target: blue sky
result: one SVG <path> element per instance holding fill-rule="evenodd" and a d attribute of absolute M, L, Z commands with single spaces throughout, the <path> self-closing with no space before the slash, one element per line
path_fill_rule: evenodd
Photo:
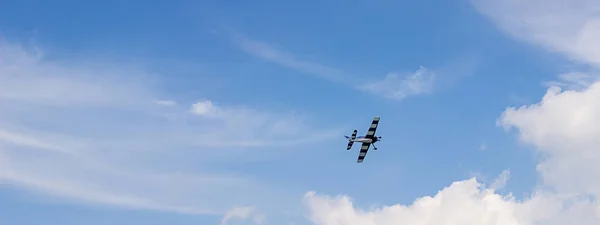
<path fill-rule="evenodd" d="M 511 7 L 493 0 L 453 1 L 311 1 L 291 2 L 155 1 L 49 2 L 27 0 L 0 3 L 0 101 L 4 106 L 0 111 L 0 162 L 1 200 L 0 224 L 48 224 L 82 224 L 219 224 L 228 212 L 242 212 L 239 207 L 252 207 L 270 224 L 310 224 L 302 201 L 305 193 L 351 196 L 356 207 L 409 204 L 422 196 L 432 196 L 455 181 L 476 177 L 489 187 L 503 171 L 510 171 L 510 179 L 500 193 L 512 192 L 519 200 L 533 191 L 539 181 L 537 152 L 495 124 L 506 108 L 537 103 L 546 92 L 548 82 L 571 70 L 595 68 L 591 54 L 575 54 L 555 42 L 528 38 L 496 11 Z M 378 134 L 384 137 L 377 152 L 370 151 L 363 164 L 356 164 L 358 146 L 346 152 L 344 135 L 357 128 L 363 135 L 375 115 L 382 116 Z"/>

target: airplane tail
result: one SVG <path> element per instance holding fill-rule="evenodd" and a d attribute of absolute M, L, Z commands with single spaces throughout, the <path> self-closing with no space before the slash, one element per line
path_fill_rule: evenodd
<path fill-rule="evenodd" d="M 355 138 L 356 140 L 357 130 L 354 130 L 351 137 L 347 136 L 345 136 L 348 141 L 349 141 L 348 143 L 347 150 L 350 150 L 353 145 Z"/>

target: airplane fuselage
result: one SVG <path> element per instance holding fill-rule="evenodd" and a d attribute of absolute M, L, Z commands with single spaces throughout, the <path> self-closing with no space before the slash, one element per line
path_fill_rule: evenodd
<path fill-rule="evenodd" d="M 374 143 L 378 141 L 378 137 L 368 138 L 366 138 L 361 136 L 359 137 L 358 137 L 352 140 L 352 141 L 356 142 L 369 143 Z"/>

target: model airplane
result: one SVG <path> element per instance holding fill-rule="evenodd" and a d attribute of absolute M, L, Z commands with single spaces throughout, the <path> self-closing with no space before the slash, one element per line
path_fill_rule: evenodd
<path fill-rule="evenodd" d="M 381 140 L 381 136 L 375 136 L 376 129 L 377 129 L 380 118 L 379 116 L 375 116 L 373 120 L 370 127 L 367 132 L 366 136 L 357 136 L 357 130 L 353 130 L 352 136 L 345 136 L 348 141 L 347 150 L 350 150 L 354 143 L 355 142 L 360 142 L 362 143 L 360 152 L 356 163 L 362 163 L 369 149 L 370 145 L 373 145 L 373 150 L 378 150 L 374 144 L 374 143 Z"/>

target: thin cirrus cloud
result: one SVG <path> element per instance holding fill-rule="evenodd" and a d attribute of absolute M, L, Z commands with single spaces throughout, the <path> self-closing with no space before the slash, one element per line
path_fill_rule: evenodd
<path fill-rule="evenodd" d="M 265 42 L 251 39 L 241 35 L 236 35 L 233 41 L 244 51 L 249 54 L 267 61 L 289 68 L 313 75 L 337 84 L 344 85 L 357 90 L 367 92 L 375 95 L 394 100 L 401 100 L 407 97 L 417 95 L 431 93 L 435 91 L 436 83 L 436 77 L 435 72 L 422 66 L 417 71 L 410 73 L 403 73 L 393 72 L 388 74 L 379 80 L 375 79 L 369 82 L 358 84 L 352 81 L 361 80 L 340 69 L 300 59 L 282 48 L 276 46 Z"/>
<path fill-rule="evenodd" d="M 272 147 L 317 141 L 338 135 L 338 129 L 319 128 L 308 115 L 216 103 L 211 100 L 200 100 L 194 104 L 186 104 L 173 100 L 164 100 L 158 84 L 150 73 L 139 68 L 111 63 L 85 60 L 47 61 L 39 51 L 28 51 L 20 45 L 4 41 L 0 43 L 0 131 L 0 185 L 24 189 L 71 201 L 128 208 L 145 209 L 186 213 L 224 213 L 234 206 L 267 202 L 269 197 L 279 198 L 283 192 L 265 183 L 246 178 L 240 171 L 228 171 L 210 167 L 213 160 L 234 163 L 234 158 L 241 158 L 257 151 L 248 152 L 248 148 L 259 147 L 264 157 Z M 292 125 L 295 129 L 282 129 Z M 250 132 L 260 128 L 263 132 Z M 208 117 L 206 112 L 216 112 Z"/>
<path fill-rule="evenodd" d="M 539 103 L 507 108 L 497 121 L 499 126 L 517 131 L 520 140 L 531 145 L 543 155 L 536 168 L 542 182 L 533 190 L 531 195 L 519 200 L 511 194 L 502 195 L 495 192 L 509 180 L 508 172 L 502 174 L 489 188 L 474 179 L 458 181 L 439 191 L 436 195 L 417 198 L 412 204 L 405 205 L 399 204 L 373 209 L 358 209 L 348 196 L 329 196 L 308 192 L 305 197 L 305 203 L 310 212 L 310 218 L 315 225 L 356 224 L 407 224 L 520 225 L 553 225 L 572 224 L 591 225 L 600 224 L 599 201 L 600 182 L 594 178 L 600 176 L 600 153 L 597 149 L 600 132 L 600 82 L 590 79 L 591 74 L 582 72 L 572 72 L 558 76 L 561 81 L 553 83 Z M 598 34 L 596 27 L 600 18 L 600 6 L 597 1 L 585 0 L 572 1 L 562 0 L 539 1 L 493 0 L 470 0 L 476 8 L 512 36 L 563 54 L 568 58 L 598 68 L 598 46 L 593 43 L 600 38 L 590 39 Z M 566 86 L 577 90 L 562 91 L 559 86 Z"/>

